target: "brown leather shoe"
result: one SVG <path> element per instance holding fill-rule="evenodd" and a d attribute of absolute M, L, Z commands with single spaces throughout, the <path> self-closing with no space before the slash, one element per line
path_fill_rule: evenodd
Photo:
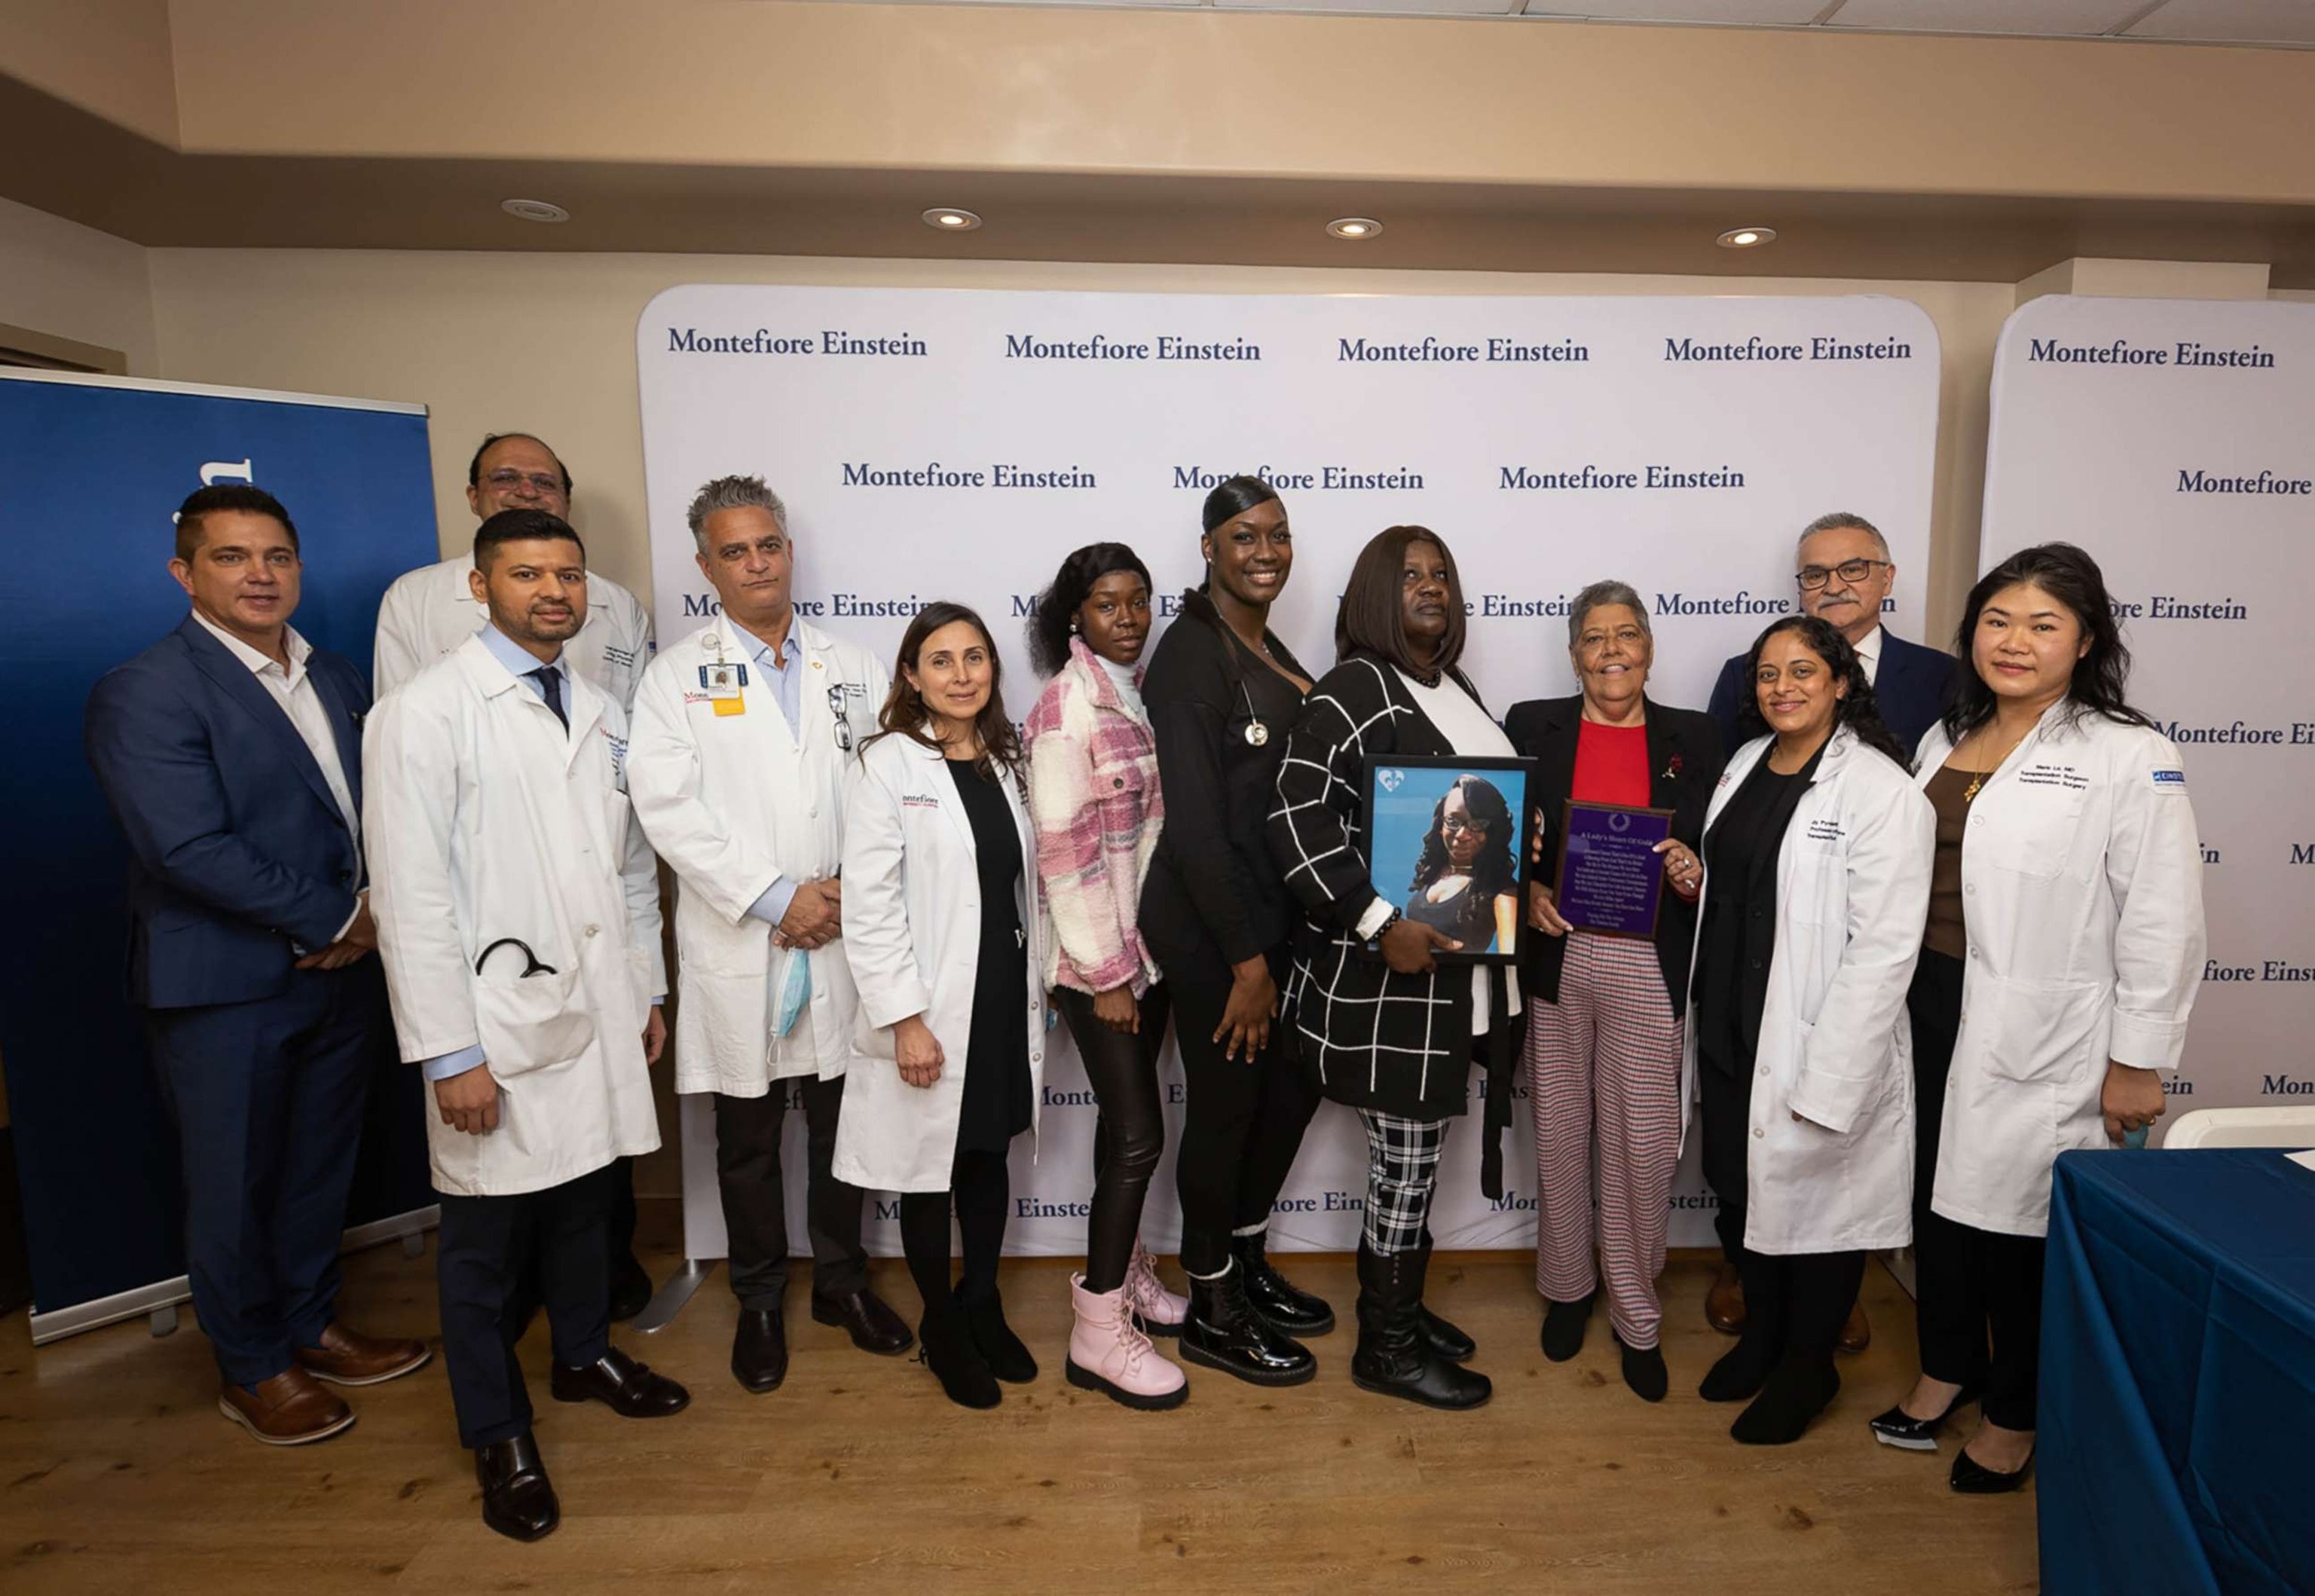
<path fill-rule="evenodd" d="M 1867 1350 L 1871 1342 L 1871 1327 L 1860 1298 L 1853 1306 L 1837 1341 L 1838 1351 L 1858 1354 Z"/>
<path fill-rule="evenodd" d="M 1734 1265 L 1724 1260 L 1707 1295 L 1706 1308 L 1707 1318 L 1712 1328 L 1725 1334 L 1737 1335 L 1743 1333 L 1746 1317 L 1746 1308 L 1740 1275 Z"/>
<path fill-rule="evenodd" d="M 417 1370 L 430 1359 L 430 1350 L 423 1342 L 408 1338 L 380 1338 L 366 1336 L 334 1320 L 322 1330 L 319 1346 L 292 1349 L 297 1365 L 317 1379 L 345 1386 L 363 1386 L 385 1382 Z"/>
<path fill-rule="evenodd" d="M 221 1388 L 218 1403 L 220 1412 L 246 1429 L 257 1440 L 269 1445 L 293 1446 L 321 1441 L 352 1425 L 356 1415 L 347 1405 L 319 1385 L 305 1370 L 294 1367 L 256 1386 L 253 1393 L 230 1382 Z"/>

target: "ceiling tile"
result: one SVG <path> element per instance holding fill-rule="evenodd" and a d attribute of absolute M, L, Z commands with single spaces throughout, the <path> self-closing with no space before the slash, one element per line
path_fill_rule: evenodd
<path fill-rule="evenodd" d="M 1848 0 L 1829 22 L 1832 27 L 2075 37 L 2101 34 L 2142 8 L 2145 0 Z"/>
<path fill-rule="evenodd" d="M 2172 0 L 2128 31 L 2127 38 L 2219 40 L 2233 42 L 2315 44 L 2315 0 Z"/>
<path fill-rule="evenodd" d="M 1218 8 L 1410 15 L 1503 15 L 1515 8 L 1519 0 L 1211 0 Z"/>
<path fill-rule="evenodd" d="M 1829 0 L 1529 0 L 1525 14 L 1565 19 L 1574 18 L 1624 22 L 1682 22 L 1767 25 L 1804 25 L 1813 21 Z"/>

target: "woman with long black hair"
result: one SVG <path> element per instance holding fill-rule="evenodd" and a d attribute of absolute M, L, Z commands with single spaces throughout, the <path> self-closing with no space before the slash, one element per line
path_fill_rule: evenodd
<path fill-rule="evenodd" d="M 1982 1424 L 1953 1462 L 1950 1486 L 1962 1494 L 2009 1493 L 2024 1483 L 2036 1443 L 2040 1313 L 2053 1164 L 2059 1152 L 2112 1145 L 2164 1113 L 2163 1072 L 2176 1070 L 2206 953 L 2198 837 L 2179 751 L 2126 697 L 2129 661 L 2096 561 L 2070 544 L 2024 549 L 1987 573 L 1970 593 L 1956 644 L 1970 667 L 1945 718 L 1922 739 L 1918 780 L 1937 816 L 1937 844 L 1921 958 L 1909 998 L 1924 1130 L 1915 1179 L 1920 1379 L 1903 1401 L 1871 1422 L 1882 1442 L 1929 1452 L 1952 1411 L 1982 1393 Z"/>
<path fill-rule="evenodd" d="M 1177 1406 L 1188 1395 L 1184 1372 L 1153 1350 L 1150 1334 L 1179 1334 L 1188 1304 L 1162 1287 L 1138 1233 L 1147 1189 L 1165 1143 L 1158 1068 L 1170 994 L 1139 929 L 1139 898 L 1165 821 L 1155 748 L 1141 694 L 1139 663 L 1150 631 L 1152 586 L 1147 567 L 1128 545 L 1100 542 L 1072 552 L 1036 603 L 1030 623 L 1033 661 L 1051 677 L 1024 727 L 1037 867 L 1054 932 L 1042 976 L 1074 1038 L 1100 1113 L 1085 1272 L 1070 1282 L 1075 1319 L 1066 1378 L 1133 1408 Z"/>
<path fill-rule="evenodd" d="M 1288 734 L 1311 678 L 1266 622 L 1292 571 L 1293 541 L 1286 510 L 1273 488 L 1256 476 L 1232 476 L 1210 492 L 1202 509 L 1204 581 L 1182 596 L 1182 615 L 1160 640 L 1141 684 L 1167 813 L 1142 895 L 1139 927 L 1170 988 L 1188 1095 L 1175 1175 L 1183 1211 L 1182 1264 L 1190 1280 L 1190 1309 L 1181 1334 L 1183 1358 L 1261 1385 L 1292 1385 L 1313 1378 L 1316 1360 L 1296 1338 L 1330 1332 L 1335 1317 L 1326 1302 L 1291 1285 L 1266 1257 L 1270 1214 L 1319 1100 L 1273 1033 L 1292 923 L 1292 905 L 1263 833 Z"/>
<path fill-rule="evenodd" d="M 1500 789 L 1482 776 L 1468 774 L 1458 776 L 1438 802 L 1415 865 L 1404 915 L 1438 928 L 1472 952 L 1487 952 L 1515 941 L 1520 915 L 1516 857 L 1518 829 Z"/>
<path fill-rule="evenodd" d="M 920 609 L 903 635 L 878 732 L 863 742 L 848 794 L 840 902 L 844 947 L 859 994 L 856 1034 L 863 1058 L 849 1073 L 833 1162 L 837 1178 L 865 1188 L 900 1193 L 902 1247 L 926 1310 L 918 1331 L 924 1356 L 953 1402 L 981 1409 L 999 1403 L 998 1383 L 1033 1380 L 1036 1361 L 1006 1321 L 997 1282 L 1010 1195 L 1007 1157 L 1013 1137 L 1035 1129 L 1043 1068 L 1045 928 L 1032 867 L 1036 847 L 1021 782 L 1022 755 L 1001 696 L 1001 667 L 988 628 L 970 607 L 943 600 Z M 950 1289 L 951 1209 L 962 1238 L 962 1280 Z"/>
<path fill-rule="evenodd" d="M 1797 1440 L 1839 1390 L 1833 1348 L 1861 1281 L 1867 1251 L 1904 1246 L 1910 1238 L 1913 1103 L 1903 1006 L 1929 893 L 1933 826 L 1929 806 L 1913 788 L 1904 754 L 1883 725 L 1855 648 L 1825 621 L 1795 615 L 1770 624 L 1749 652 L 1740 730 L 1753 734 L 1730 758 L 1707 816 L 1701 847 L 1703 875 L 1684 1068 L 1700 1089 L 1705 1173 L 1724 1208 L 1734 1209 L 1747 1312 L 1741 1340 L 1706 1376 L 1699 1392 L 1708 1401 L 1750 1401 L 1730 1432 L 1741 1442 L 1779 1445 Z"/>

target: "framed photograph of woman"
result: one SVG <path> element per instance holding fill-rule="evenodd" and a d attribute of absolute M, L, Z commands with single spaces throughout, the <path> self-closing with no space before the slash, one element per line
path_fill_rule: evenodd
<path fill-rule="evenodd" d="M 1530 763 L 1520 759 L 1448 758 L 1370 759 L 1365 773 L 1364 812 L 1370 884 L 1406 918 L 1434 927 L 1463 944 L 1459 952 L 1439 951 L 1438 959 L 1463 962 L 1511 962 L 1518 957 L 1523 927 L 1526 872 L 1530 843 Z"/>

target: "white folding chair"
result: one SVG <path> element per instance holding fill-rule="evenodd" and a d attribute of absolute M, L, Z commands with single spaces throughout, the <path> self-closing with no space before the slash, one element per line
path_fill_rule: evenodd
<path fill-rule="evenodd" d="M 2315 1105 L 2303 1106 L 2242 1107 L 2195 1110 L 2180 1117 L 2169 1130 L 2160 1145 L 2167 1149 L 2224 1148 L 2272 1148 L 2295 1150 L 2315 1148 Z"/>

